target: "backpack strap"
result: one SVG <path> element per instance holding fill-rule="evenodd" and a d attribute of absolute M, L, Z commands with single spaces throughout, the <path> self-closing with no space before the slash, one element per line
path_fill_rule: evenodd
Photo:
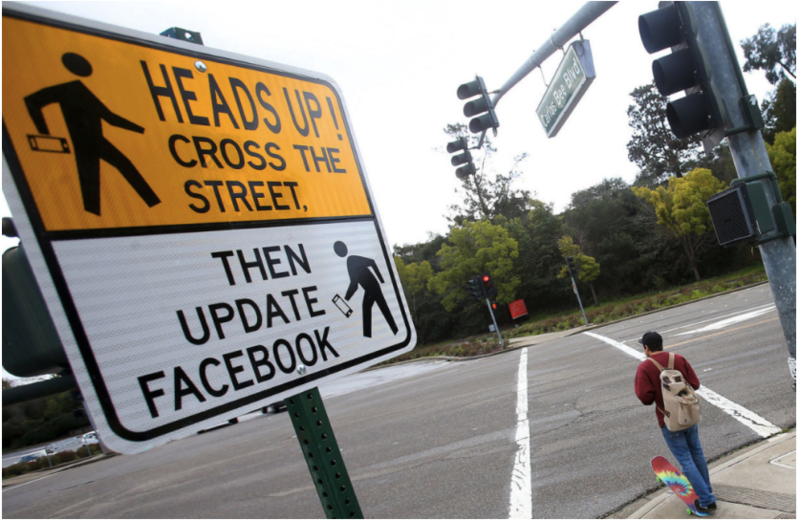
<path fill-rule="evenodd" d="M 664 371 L 664 367 L 659 364 L 654 358 L 648 356 L 648 360 L 649 360 L 658 368 L 659 372 Z M 656 402 L 655 407 L 663 416 L 668 417 L 671 415 L 660 407 Z M 671 370 L 673 368 L 674 360 L 674 353 L 669 353 L 669 362 L 668 366 Z"/>
<path fill-rule="evenodd" d="M 654 364 L 655 364 L 659 371 L 660 372 L 664 370 L 664 367 L 659 364 L 654 358 L 650 357 L 647 359 L 649 360 Z M 671 352 L 670 354 L 670 369 L 672 366 L 673 359 L 673 355 Z"/>

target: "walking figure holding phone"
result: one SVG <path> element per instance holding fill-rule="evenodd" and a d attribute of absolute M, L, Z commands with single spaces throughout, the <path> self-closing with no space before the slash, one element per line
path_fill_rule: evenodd
<path fill-rule="evenodd" d="M 344 298 L 349 301 L 360 285 L 364 289 L 364 294 L 362 303 L 363 325 L 363 337 L 372 338 L 372 306 L 377 303 L 393 334 L 397 335 L 398 329 L 384 296 L 380 284 L 385 282 L 375 261 L 365 257 L 354 255 L 347 256 L 348 250 L 346 244 L 338 240 L 334 245 L 334 252 L 341 257 L 347 257 L 346 261 L 350 282 Z"/>
<path fill-rule="evenodd" d="M 26 97 L 25 104 L 38 132 L 44 135 L 50 135 L 42 110 L 46 106 L 53 103 L 59 104 L 73 144 L 84 207 L 87 212 L 100 216 L 100 160 L 104 160 L 119 171 L 126 180 L 149 207 L 155 206 L 160 200 L 144 178 L 129 159 L 103 136 L 102 122 L 137 133 L 144 133 L 144 128 L 112 112 L 79 79 L 42 89 Z M 70 72 L 80 77 L 89 77 L 93 71 L 91 64 L 83 57 L 74 53 L 65 53 L 62 57 L 62 63 Z"/>

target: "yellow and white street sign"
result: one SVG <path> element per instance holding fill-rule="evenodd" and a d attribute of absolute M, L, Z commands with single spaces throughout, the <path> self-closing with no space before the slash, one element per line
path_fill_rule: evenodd
<path fill-rule="evenodd" d="M 18 231 L 76 377 L 105 442 L 119 452 L 137 452 L 259 408 L 412 349 L 416 339 L 394 264 L 374 205 L 339 87 L 324 75 L 157 36 L 55 14 L 29 6 L 3 4 L 3 187 Z"/>
<path fill-rule="evenodd" d="M 335 217 L 372 215 L 350 135 L 335 91 L 329 83 L 232 63 L 204 52 L 193 54 L 73 30 L 8 16 L 3 21 L 3 110 L 5 125 L 46 230 L 57 231 Z"/>

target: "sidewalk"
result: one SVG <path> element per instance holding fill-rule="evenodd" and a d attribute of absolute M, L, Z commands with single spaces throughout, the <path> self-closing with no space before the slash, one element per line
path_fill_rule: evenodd
<path fill-rule="evenodd" d="M 710 475 L 714 493 L 717 498 L 717 511 L 709 519 L 796 519 L 796 429 L 789 432 L 763 441 L 711 464 Z M 676 519 L 689 518 L 685 504 L 665 486 L 652 494 L 636 502 L 610 517 L 636 519 Z"/>

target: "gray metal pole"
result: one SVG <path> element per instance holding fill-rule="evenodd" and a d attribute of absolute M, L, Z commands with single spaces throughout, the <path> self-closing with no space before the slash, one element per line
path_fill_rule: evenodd
<path fill-rule="evenodd" d="M 585 4 L 563 25 L 552 34 L 528 59 L 497 92 L 492 101 L 495 107 L 502 96 L 506 93 L 527 75 L 541 65 L 547 58 L 566 45 L 570 40 L 603 14 L 617 2 L 590 1 Z"/>
<path fill-rule="evenodd" d="M 588 320 L 585 313 L 577 286 L 574 277 L 570 275 L 572 283 L 573 290 L 576 295 L 585 323 L 588 327 Z"/>
<path fill-rule="evenodd" d="M 492 104 L 495 108 L 503 95 L 509 91 L 520 81 L 531 72 L 541 65 L 547 58 L 563 47 L 586 27 L 612 7 L 616 2 L 589 1 L 585 4 L 563 25 L 552 34 L 528 59 L 495 94 L 492 100 Z M 483 146 L 486 130 L 483 130 L 479 141 L 478 148 Z"/>
<path fill-rule="evenodd" d="M 487 296 L 486 300 L 489 311 L 492 318 L 493 324 L 498 335 L 499 341 L 502 348 L 503 346 L 503 340 L 496 321 L 495 317 L 494 312 L 491 306 L 491 302 Z"/>
<path fill-rule="evenodd" d="M 739 100 L 748 94 L 725 22 L 718 2 L 690 2 L 699 27 L 712 27 L 717 30 L 708 31 L 708 38 L 704 38 L 704 43 L 713 73 L 715 86 L 725 101 L 734 128 L 746 126 L 745 118 L 739 107 Z M 794 379 L 794 363 L 796 356 L 796 248 L 791 238 L 782 238 L 759 245 L 762 258 L 776 305 L 788 348 L 790 371 Z M 738 177 L 742 179 L 773 170 L 768 155 L 760 130 L 727 136 L 728 142 Z M 777 203 L 769 180 L 763 179 L 764 188 L 771 206 Z"/>

